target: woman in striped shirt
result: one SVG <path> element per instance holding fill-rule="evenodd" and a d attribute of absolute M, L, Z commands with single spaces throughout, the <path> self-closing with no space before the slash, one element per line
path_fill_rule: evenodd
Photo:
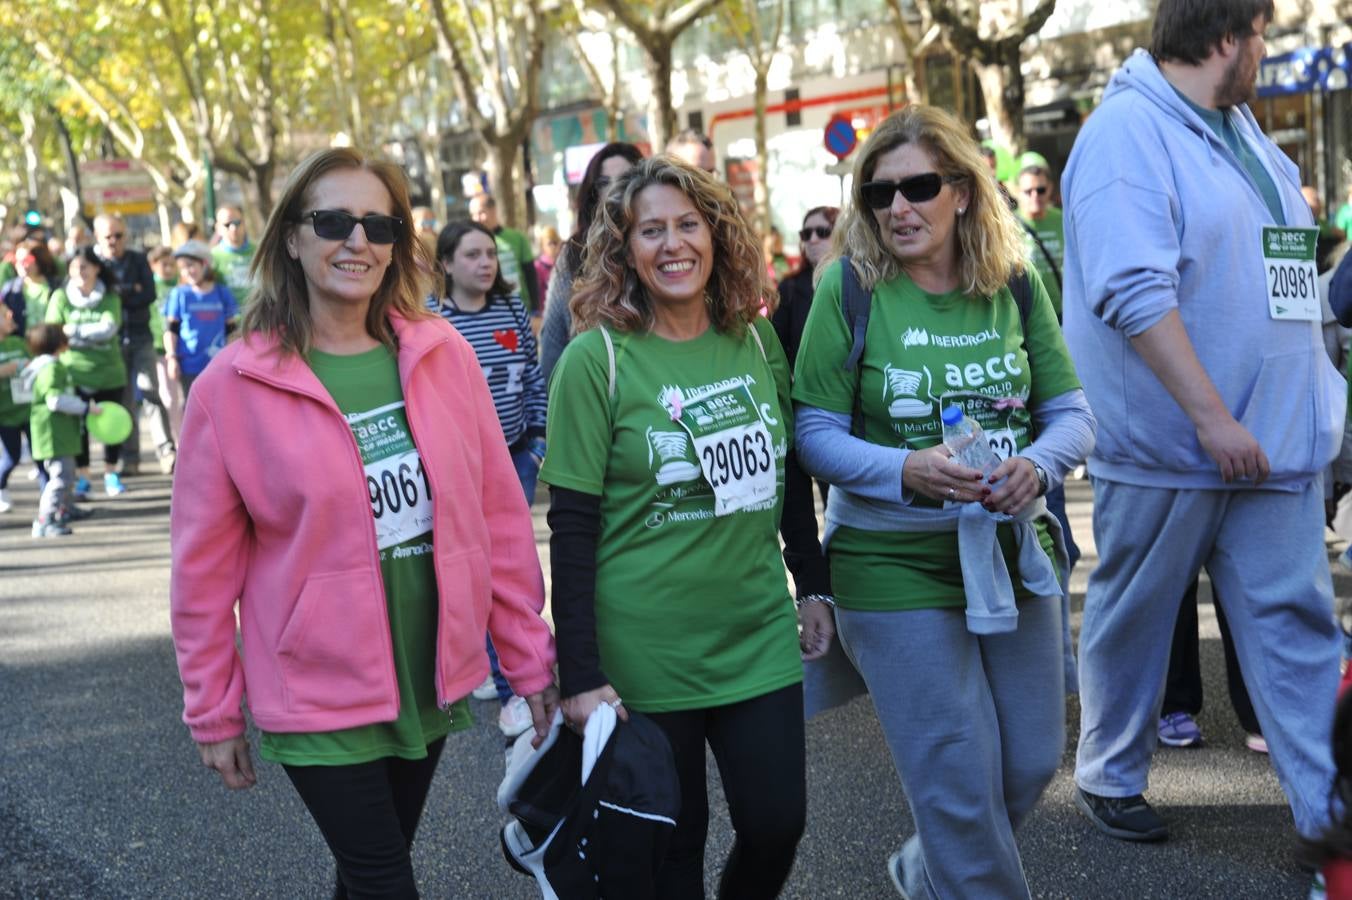
<path fill-rule="evenodd" d="M 546 381 L 539 365 L 536 340 L 517 287 L 504 280 L 498 263 L 496 242 L 491 232 L 477 222 L 459 221 L 448 224 L 439 235 L 436 247 L 437 261 L 445 275 L 444 297 L 429 296 L 427 305 L 450 322 L 473 347 L 488 384 L 502 429 L 528 503 L 533 499 L 539 469 L 545 453 Z M 499 728 L 509 741 L 531 727 L 531 715 L 523 699 L 515 696 L 500 673 L 492 641 L 487 642 L 493 682 L 500 703 Z M 487 683 L 474 693 L 483 699 L 491 698 Z M 534 277 L 534 270 L 528 270 L 525 277 Z"/>

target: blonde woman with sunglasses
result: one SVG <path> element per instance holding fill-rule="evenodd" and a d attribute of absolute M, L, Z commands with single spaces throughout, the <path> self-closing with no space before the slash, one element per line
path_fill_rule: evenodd
<path fill-rule="evenodd" d="M 244 702 L 261 733 L 262 758 L 282 764 L 337 861 L 337 897 L 417 897 L 409 851 L 447 734 L 471 726 L 466 697 L 489 671 L 483 636 L 490 633 L 512 690 L 526 698 L 539 741 L 557 702 L 552 635 L 540 615 L 544 598 L 531 521 L 478 359 L 456 330 L 423 307 L 422 281 L 433 262 L 413 232 L 406 185 L 399 169 L 344 148 L 314 153 L 292 173 L 260 242 L 251 273 L 255 287 L 239 339 L 215 355 L 189 394 L 171 510 L 171 622 L 185 698 L 184 717 L 204 763 L 231 789 L 249 788 L 257 780 L 245 734 Z"/>
<path fill-rule="evenodd" d="M 1059 530 L 1041 498 L 1092 446 L 1093 424 L 1045 289 L 1026 263 L 1021 231 L 965 126 L 942 110 L 913 105 L 883 121 L 858 153 L 851 198 L 820 276 L 795 366 L 796 449 L 804 470 L 831 484 L 825 536 L 839 639 L 873 700 L 914 818 L 916 833 L 887 863 L 888 876 L 900 895 L 912 898 L 1025 898 L 1030 895 L 1013 835 L 1056 770 L 1064 741 L 1061 587 L 1053 558 L 1062 554 Z M 1001 462 L 989 473 L 959 465 L 942 442 L 941 411 L 955 405 L 982 425 Z M 843 279 L 851 275 L 870 300 L 866 329 L 843 315 Z"/>

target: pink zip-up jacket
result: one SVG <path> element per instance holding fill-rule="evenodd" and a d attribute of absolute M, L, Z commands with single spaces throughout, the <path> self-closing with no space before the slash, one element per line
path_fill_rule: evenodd
<path fill-rule="evenodd" d="M 256 334 L 225 347 L 193 385 L 184 419 L 171 507 L 171 625 L 185 699 L 184 720 L 198 743 L 222 741 L 244 733 L 243 698 L 259 728 L 275 732 L 320 732 L 396 719 L 399 706 L 391 634 L 370 502 L 358 446 L 342 413 L 302 358 L 275 352 L 275 341 Z M 483 634 L 490 632 L 505 676 L 519 696 L 538 692 L 553 683 L 554 641 L 541 613 L 545 596 L 531 519 L 477 358 L 465 340 L 443 319 L 392 319 L 407 417 L 433 493 L 433 537 L 439 606 L 435 686 L 442 706 L 468 694 L 489 672 Z M 242 646 L 236 651 L 236 606 Z"/>

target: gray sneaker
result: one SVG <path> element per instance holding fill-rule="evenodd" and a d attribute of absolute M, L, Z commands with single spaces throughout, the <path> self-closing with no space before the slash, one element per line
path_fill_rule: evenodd
<path fill-rule="evenodd" d="M 48 538 L 66 536 L 72 534 L 72 530 L 54 519 L 46 521 L 36 520 L 32 523 L 32 538 Z"/>
<path fill-rule="evenodd" d="M 1098 829 L 1108 835 L 1123 840 L 1141 842 L 1156 842 L 1168 839 L 1168 825 L 1150 806 L 1140 794 L 1127 797 L 1105 797 L 1090 793 L 1077 786 L 1075 796 L 1076 804 Z"/>

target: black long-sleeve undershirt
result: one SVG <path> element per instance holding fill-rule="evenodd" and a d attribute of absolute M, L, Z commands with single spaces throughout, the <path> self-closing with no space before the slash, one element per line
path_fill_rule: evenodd
<path fill-rule="evenodd" d="M 555 626 L 561 693 L 567 698 L 602 686 L 609 681 L 601 669 L 597 639 L 595 610 L 596 556 L 600 524 L 600 496 L 553 486 L 547 521 L 551 529 L 550 541 L 552 584 L 551 607 Z"/>

